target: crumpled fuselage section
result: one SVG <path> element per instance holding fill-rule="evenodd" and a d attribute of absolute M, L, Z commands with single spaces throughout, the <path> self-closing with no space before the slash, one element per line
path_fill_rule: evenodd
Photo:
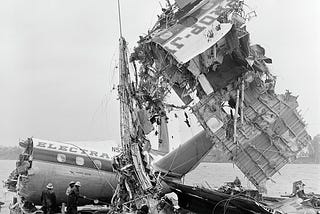
<path fill-rule="evenodd" d="M 12 192 L 16 192 L 25 199 L 30 195 L 30 191 L 28 189 L 28 185 L 29 177 L 28 179 L 29 170 L 30 170 L 32 166 L 33 154 L 33 143 L 31 138 L 26 139 L 28 140 L 22 141 L 19 144 L 24 150 L 19 156 L 18 160 L 16 162 L 16 167 L 10 174 L 6 182 L 5 183 L 6 188 L 10 191 Z"/>
<path fill-rule="evenodd" d="M 263 191 L 264 184 L 281 168 L 286 164 L 295 159 L 300 150 L 307 145 L 311 139 L 305 129 L 306 125 L 297 111 L 297 98 L 288 91 L 283 94 L 275 94 L 276 77 L 270 73 L 267 64 L 273 63 L 271 59 L 265 56 L 264 48 L 256 44 L 250 44 L 250 34 L 246 29 L 246 23 L 256 13 L 247 10 L 242 1 L 234 0 L 222 0 L 218 1 L 195 1 L 182 10 L 171 5 L 159 17 L 159 21 L 147 36 L 141 37 L 129 60 L 134 63 L 139 78 L 138 89 L 135 95 L 148 111 L 152 118 L 162 116 L 174 109 L 190 109 L 206 132 L 213 144 L 221 145 L 227 155 L 259 190 Z M 166 103 L 166 96 L 174 90 L 183 102 L 183 106 Z"/>

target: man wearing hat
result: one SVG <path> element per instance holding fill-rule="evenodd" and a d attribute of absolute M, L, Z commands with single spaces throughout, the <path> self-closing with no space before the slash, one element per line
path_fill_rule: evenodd
<path fill-rule="evenodd" d="M 70 181 L 69 185 L 66 191 L 66 192 L 67 197 L 70 193 L 76 182 L 74 181 Z"/>
<path fill-rule="evenodd" d="M 76 182 L 74 181 L 70 181 L 69 185 L 66 191 L 67 201 L 67 213 L 71 213 L 70 209 L 69 211 L 70 207 L 69 196 L 72 190 L 72 187 L 73 189 Z"/>
<path fill-rule="evenodd" d="M 55 212 L 56 206 L 56 196 L 53 190 L 53 186 L 52 183 L 48 183 L 45 190 L 43 191 L 41 195 L 42 209 L 44 213 L 45 214 L 53 214 Z"/>
<path fill-rule="evenodd" d="M 79 187 L 80 189 L 81 185 L 79 181 L 77 181 L 74 185 L 74 186 L 71 190 L 68 196 L 68 202 L 67 213 L 70 214 L 77 214 L 77 210 L 78 200 L 79 197 L 86 198 L 85 196 L 80 196 Z"/>

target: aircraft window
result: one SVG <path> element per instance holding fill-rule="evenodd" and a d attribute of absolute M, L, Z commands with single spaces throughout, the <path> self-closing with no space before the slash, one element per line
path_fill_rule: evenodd
<path fill-rule="evenodd" d="M 79 165 L 84 165 L 84 159 L 81 157 L 76 157 L 76 164 Z"/>
<path fill-rule="evenodd" d="M 101 161 L 99 160 L 95 160 L 93 161 L 98 168 L 99 169 L 101 169 L 102 165 Z"/>
<path fill-rule="evenodd" d="M 60 162 L 66 162 L 66 155 L 64 154 L 58 154 L 57 157 L 57 161 Z"/>

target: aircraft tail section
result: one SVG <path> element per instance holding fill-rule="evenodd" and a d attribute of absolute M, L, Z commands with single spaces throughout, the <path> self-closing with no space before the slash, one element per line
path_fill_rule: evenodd
<path fill-rule="evenodd" d="M 190 171 L 194 169 L 199 164 L 201 160 L 211 149 L 213 145 L 210 139 L 206 135 L 204 130 L 192 138 L 168 154 L 158 161 L 154 163 L 154 167 L 158 170 L 162 172 L 167 173 L 168 176 L 173 177 L 180 178 Z"/>

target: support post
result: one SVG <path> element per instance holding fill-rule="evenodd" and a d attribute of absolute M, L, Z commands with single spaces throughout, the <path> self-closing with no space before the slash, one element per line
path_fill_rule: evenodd
<path fill-rule="evenodd" d="M 239 101 L 239 96 L 240 92 L 238 88 L 237 90 L 236 101 L 236 105 L 234 117 L 234 132 L 233 137 L 234 143 L 237 143 L 237 121 L 238 117 Z"/>
<path fill-rule="evenodd" d="M 244 116 L 243 112 L 244 106 L 244 80 L 242 80 L 241 83 L 241 96 L 240 111 L 240 115 L 241 125 L 243 125 L 244 121 Z"/>

